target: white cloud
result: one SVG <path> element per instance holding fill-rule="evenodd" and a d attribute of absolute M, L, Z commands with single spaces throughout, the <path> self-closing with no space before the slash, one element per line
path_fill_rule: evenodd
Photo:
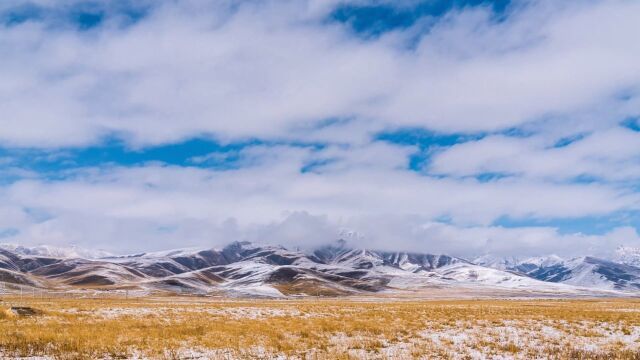
<path fill-rule="evenodd" d="M 4 188 L 0 196 L 7 209 L 35 209 L 46 215 L 43 220 L 29 220 L 28 214 L 15 226 L 22 231 L 17 237 L 26 243 L 40 240 L 84 242 L 136 248 L 158 247 L 172 243 L 189 244 L 213 244 L 222 239 L 229 241 L 248 236 L 246 230 L 225 226 L 225 236 L 219 236 L 220 223 L 235 218 L 241 229 L 256 225 L 264 239 L 282 238 L 281 242 L 316 244 L 321 238 L 328 242 L 333 228 L 315 220 L 300 224 L 286 220 L 287 214 L 304 212 L 325 217 L 328 223 L 362 231 L 372 246 L 383 247 L 387 244 L 417 249 L 427 245 L 434 249 L 462 251 L 466 242 L 469 249 L 481 249 L 483 243 L 466 236 L 439 245 L 438 235 L 419 227 L 438 218 L 447 217 L 452 221 L 451 228 L 484 227 L 503 216 L 514 218 L 567 218 L 604 215 L 614 212 L 640 209 L 640 199 L 637 194 L 595 184 L 549 184 L 544 182 L 507 180 L 485 183 L 467 179 L 433 178 L 404 170 L 401 165 L 406 159 L 406 154 L 389 145 L 378 144 L 354 149 L 329 148 L 324 150 L 258 146 L 244 150 L 250 160 L 246 166 L 230 170 L 214 170 L 173 166 L 151 165 L 130 168 L 120 167 L 78 170 L 69 174 L 70 178 L 55 181 L 34 179 L 19 181 Z M 301 173 L 300 169 L 310 161 L 326 158 L 335 159 L 311 172 Z M 505 242 L 508 234 L 520 237 L 532 229 L 523 229 L 518 232 L 508 232 L 500 241 Z M 394 219 L 400 224 L 407 223 L 408 228 L 399 232 Z M 558 247 L 550 242 L 540 242 L 535 245 Z M 415 228 L 419 236 L 407 236 Z M 261 238 L 254 234 L 252 240 Z"/>
<path fill-rule="evenodd" d="M 635 229 L 630 227 L 618 227 L 603 235 L 562 234 L 552 227 L 528 227 L 508 228 L 496 226 L 460 226 L 430 221 L 417 216 L 399 215 L 361 215 L 339 218 L 332 218 L 322 215 L 313 215 L 306 212 L 288 212 L 269 222 L 241 222 L 234 218 L 218 219 L 187 218 L 163 219 L 138 219 L 98 216 L 94 214 L 60 213 L 54 218 L 29 224 L 20 229 L 20 233 L 5 240 L 26 244 L 77 245 L 83 247 L 104 249 L 117 253 L 126 253 L 193 246 L 220 247 L 237 240 L 246 240 L 261 244 L 280 244 L 290 248 L 313 249 L 340 238 L 346 238 L 351 246 L 379 250 L 443 253 L 470 258 L 483 254 L 511 256 L 539 256 L 553 254 L 564 256 L 594 255 L 607 257 L 620 245 L 640 247 L 640 237 Z"/>
<path fill-rule="evenodd" d="M 502 136 L 493 136 L 453 146 L 436 155 L 431 163 L 430 170 L 436 173 L 458 176 L 478 175 L 484 173 L 497 173 L 541 179 L 562 180 L 570 180 L 580 176 L 587 176 L 612 182 L 621 181 L 630 181 L 640 179 L 640 167 L 638 163 L 640 156 L 640 132 L 619 127 L 593 133 L 564 146 L 554 148 L 545 137 L 518 138 Z"/>
<path fill-rule="evenodd" d="M 579 233 L 561 234 L 553 227 L 525 227 L 509 228 L 497 226 L 479 226 L 463 227 L 437 222 L 425 221 L 419 218 L 402 216 L 386 216 L 382 217 L 353 219 L 351 225 L 366 235 L 356 242 L 372 248 L 386 249 L 391 251 L 401 249 L 412 251 L 428 251 L 434 253 L 446 253 L 466 257 L 471 257 L 483 254 L 490 254 L 508 256 L 537 256 L 555 254 L 566 256 L 595 255 L 606 256 L 611 254 L 617 246 L 623 245 L 635 247 L 640 246 L 640 237 L 635 229 L 630 227 L 619 227 L 601 235 L 587 235 Z"/>
<path fill-rule="evenodd" d="M 17 240 L 24 242 L 98 244 L 131 250 L 226 242 L 243 238 L 307 245 L 319 243 L 346 227 L 361 232 L 369 245 L 382 248 L 390 244 L 409 249 L 463 253 L 485 249 L 505 253 L 567 252 L 578 247 L 605 251 L 612 238 L 637 243 L 637 232 L 623 227 L 605 235 L 561 235 L 555 228 L 525 227 L 510 229 L 490 226 L 498 217 L 549 219 L 607 215 L 640 209 L 640 195 L 634 187 L 640 177 L 639 133 L 617 126 L 622 119 L 640 114 L 640 44 L 634 37 L 640 30 L 640 3 L 629 1 L 528 1 L 513 9 L 503 21 L 495 21 L 488 8 L 464 8 L 430 20 L 434 26 L 424 33 L 425 21 L 366 40 L 354 35 L 346 25 L 324 21 L 336 2 L 311 1 L 217 2 L 213 1 L 143 2 L 152 12 L 138 22 L 124 27 L 117 18 L 89 32 L 33 20 L 0 28 L 0 146 L 46 148 L 95 144 L 104 136 L 120 136 L 133 146 L 168 143 L 197 136 L 212 136 L 225 141 L 253 138 L 286 142 L 322 142 L 323 148 L 266 145 L 245 147 L 232 154 L 234 168 L 225 170 L 150 164 L 128 167 L 114 165 L 70 170 L 57 180 L 24 169 L 10 157 L 0 159 L 5 175 L 20 178 L 0 187 L 0 228 L 18 228 Z M 445 132 L 493 132 L 485 138 L 439 150 L 420 174 L 406 167 L 416 148 L 372 141 L 375 132 L 410 126 Z M 472 177 L 491 171 L 515 176 L 483 183 Z M 499 131 L 512 128 L 533 133 L 529 138 L 495 134 Z M 558 139 L 583 133 L 584 137 L 566 146 L 553 148 Z M 39 4 L 53 9 L 77 3 L 39 0 Z M 594 176 L 600 183 L 583 184 L 570 181 L 577 176 Z M 191 159 L 194 165 L 216 160 L 214 154 Z M 0 5 L 1 12 L 20 2 L 12 1 Z M 452 219 L 449 225 L 436 221 L 442 218 Z"/>
<path fill-rule="evenodd" d="M 0 50 L 6 55 L 0 61 L 3 83 L 0 87 L 0 139 L 7 144 L 33 146 L 86 144 L 105 134 L 117 132 L 138 143 L 162 143 L 204 133 L 223 137 L 288 137 L 292 129 L 320 119 L 349 117 L 362 119 L 375 128 L 382 126 L 413 125 L 448 131 L 490 130 L 514 126 L 551 114 L 567 116 L 599 104 L 605 113 L 619 115 L 622 102 L 614 97 L 640 85 L 640 48 L 632 35 L 640 31 L 636 15 L 640 5 L 627 1 L 555 3 L 542 1 L 525 6 L 502 22 L 491 21 L 487 9 L 465 9 L 440 19 L 431 31 L 422 36 L 415 51 L 404 47 L 414 29 L 397 31 L 375 40 L 361 41 L 341 26 L 320 21 L 314 3 L 296 2 L 243 3 L 233 12 L 227 4 L 166 3 L 138 23 L 125 28 L 110 26 L 87 32 L 52 29 L 30 22 L 0 30 Z M 639 112 L 637 105 L 627 111 Z"/>
<path fill-rule="evenodd" d="M 399 213 L 420 214 L 433 217 L 450 216 L 460 223 L 488 223 L 503 215 L 515 217 L 575 217 L 601 214 L 638 207 L 638 195 L 605 186 L 592 184 L 548 184 L 543 182 L 506 180 L 484 183 L 474 180 L 438 179 L 409 172 L 397 166 L 405 161 L 404 154 L 398 151 L 395 161 L 387 154 L 388 159 L 373 167 L 370 159 L 378 157 L 381 145 L 366 148 L 344 151 L 342 155 L 334 149 L 319 151 L 280 147 L 273 148 L 257 147 L 246 150 L 253 165 L 225 171 L 154 165 L 130 168 L 118 167 L 78 171 L 75 177 L 61 181 L 24 180 L 14 183 L 5 190 L 11 197 L 28 207 L 59 208 L 71 211 L 92 212 L 123 217 L 172 216 L 206 217 L 213 215 L 231 214 L 253 220 L 269 220 L 283 211 L 308 211 L 325 214 L 349 215 L 363 211 L 370 213 Z M 336 161 L 320 167 L 321 171 L 301 173 L 300 169 L 310 160 L 325 158 L 325 153 Z"/>

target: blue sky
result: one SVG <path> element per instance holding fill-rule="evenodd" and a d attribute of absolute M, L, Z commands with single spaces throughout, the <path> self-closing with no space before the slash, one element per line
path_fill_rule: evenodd
<path fill-rule="evenodd" d="M 640 48 L 633 38 L 638 29 L 638 4 L 622 1 L 414 1 L 135 1 L 7 1 L 0 4 L 0 79 L 0 238 L 7 242 L 98 247 L 121 252 L 188 246 L 214 246 L 238 239 L 312 247 L 355 230 L 361 246 L 392 247 L 467 255 L 490 253 L 520 255 L 610 253 L 617 245 L 640 246 L 640 64 Z"/>

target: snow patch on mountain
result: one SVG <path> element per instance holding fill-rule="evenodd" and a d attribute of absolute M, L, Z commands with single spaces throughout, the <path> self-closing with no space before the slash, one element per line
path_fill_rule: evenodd
<path fill-rule="evenodd" d="M 76 258 L 95 259 L 112 256 L 112 254 L 103 250 L 94 250 L 79 248 L 74 246 L 68 247 L 60 247 L 45 245 L 32 246 L 30 247 L 21 245 L 4 243 L 6 244 L 0 244 L 0 249 L 7 250 L 18 254 L 30 256 L 38 256 L 60 258 Z"/>
<path fill-rule="evenodd" d="M 0 247 L 0 269 L 5 269 L 5 279 L 31 286 L 51 286 L 72 289 L 100 289 L 106 291 L 138 290 L 146 293 L 163 292 L 261 297 L 362 295 L 382 292 L 387 293 L 425 291 L 435 288 L 475 290 L 488 294 L 498 291 L 515 291 L 530 295 L 536 293 L 569 295 L 590 292 L 584 286 L 615 291 L 640 289 L 640 268 L 590 257 L 565 260 L 555 256 L 524 259 L 495 257 L 488 255 L 475 259 L 473 263 L 464 259 L 442 254 L 380 251 L 349 247 L 346 241 L 342 240 L 311 251 L 292 250 L 281 246 L 261 245 L 245 242 L 234 242 L 222 248 L 190 248 L 93 259 L 79 257 L 82 253 L 73 248 L 74 252 L 52 247 L 30 248 L 16 246 Z M 92 256 L 104 254 L 91 252 Z"/>
<path fill-rule="evenodd" d="M 613 259 L 613 261 L 628 265 L 638 267 L 640 267 L 640 248 L 631 247 L 625 246 L 619 246 L 616 250 Z"/>
<path fill-rule="evenodd" d="M 513 258 L 485 257 L 478 258 L 473 262 L 479 265 L 516 272 L 542 281 L 567 284 L 576 286 L 603 289 L 628 290 L 635 290 L 640 289 L 640 268 L 622 263 L 588 256 L 566 259 L 553 255 L 518 260 Z"/>

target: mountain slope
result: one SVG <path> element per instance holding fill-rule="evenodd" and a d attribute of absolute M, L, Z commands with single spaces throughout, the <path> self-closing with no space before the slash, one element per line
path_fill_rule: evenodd
<path fill-rule="evenodd" d="M 612 260 L 618 263 L 638 267 L 640 267 L 640 248 L 621 246 L 616 249 L 615 254 Z"/>
<path fill-rule="evenodd" d="M 86 289 L 107 291 L 121 289 L 137 289 L 144 292 L 165 292 L 237 296 L 259 296 L 278 297 L 295 295 L 336 296 L 379 293 L 391 294 L 424 292 L 428 293 L 434 289 L 464 289 L 490 294 L 502 291 L 509 291 L 524 294 L 573 294 L 589 292 L 568 284 L 618 290 L 637 289 L 638 268 L 587 258 L 570 262 L 554 258 L 501 261 L 491 263 L 495 268 L 472 263 L 463 259 L 441 254 L 398 252 L 350 248 L 343 240 L 309 252 L 288 249 L 280 246 L 258 245 L 245 242 L 235 242 L 219 249 L 184 249 L 119 256 L 109 256 L 98 259 L 46 256 L 19 248 L 0 248 L 0 282 L 22 286 L 75 291 Z"/>
<path fill-rule="evenodd" d="M 473 261 L 480 265 L 499 268 L 520 273 L 539 280 L 547 282 L 560 283 L 584 287 L 603 289 L 634 291 L 640 289 L 640 268 L 633 266 L 612 261 L 589 256 L 570 259 L 564 259 L 554 256 L 523 259 L 525 260 L 510 259 L 487 261 L 487 257 L 479 258 Z"/>
<path fill-rule="evenodd" d="M 82 249 L 74 246 L 72 247 L 60 247 L 45 245 L 41 245 L 30 247 L 13 244 L 0 244 L 0 249 L 9 251 L 13 253 L 23 255 L 56 258 L 75 258 L 96 259 L 111 256 L 111 254 L 102 250 L 94 250 Z"/>

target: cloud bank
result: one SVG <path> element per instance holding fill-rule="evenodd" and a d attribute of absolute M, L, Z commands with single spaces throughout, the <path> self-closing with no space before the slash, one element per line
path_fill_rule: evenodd
<path fill-rule="evenodd" d="M 618 245 L 639 246 L 640 181 L 640 45 L 634 38 L 640 31 L 640 4 L 632 1 L 514 1 L 500 11 L 490 4 L 451 6 L 440 12 L 419 12 L 421 2 L 315 1 L 183 1 L 131 2 L 41 1 L 6 1 L 0 9 L 0 137 L 0 235 L 4 240 L 22 243 L 76 244 L 122 252 L 194 245 L 214 245 L 246 239 L 311 247 L 347 234 L 359 234 L 351 240 L 364 246 L 465 254 L 490 252 L 516 255 L 556 253 L 606 253 Z M 357 15 L 339 20 L 334 14 L 347 6 L 351 9 L 375 8 L 412 14 L 412 21 L 401 26 L 371 21 L 372 32 Z M 158 152 L 158 147 L 186 143 L 195 137 L 218 145 L 216 151 L 194 155 Z M 117 156 L 108 145 L 111 140 L 120 145 Z M 124 161 L 132 153 L 145 160 Z"/>

